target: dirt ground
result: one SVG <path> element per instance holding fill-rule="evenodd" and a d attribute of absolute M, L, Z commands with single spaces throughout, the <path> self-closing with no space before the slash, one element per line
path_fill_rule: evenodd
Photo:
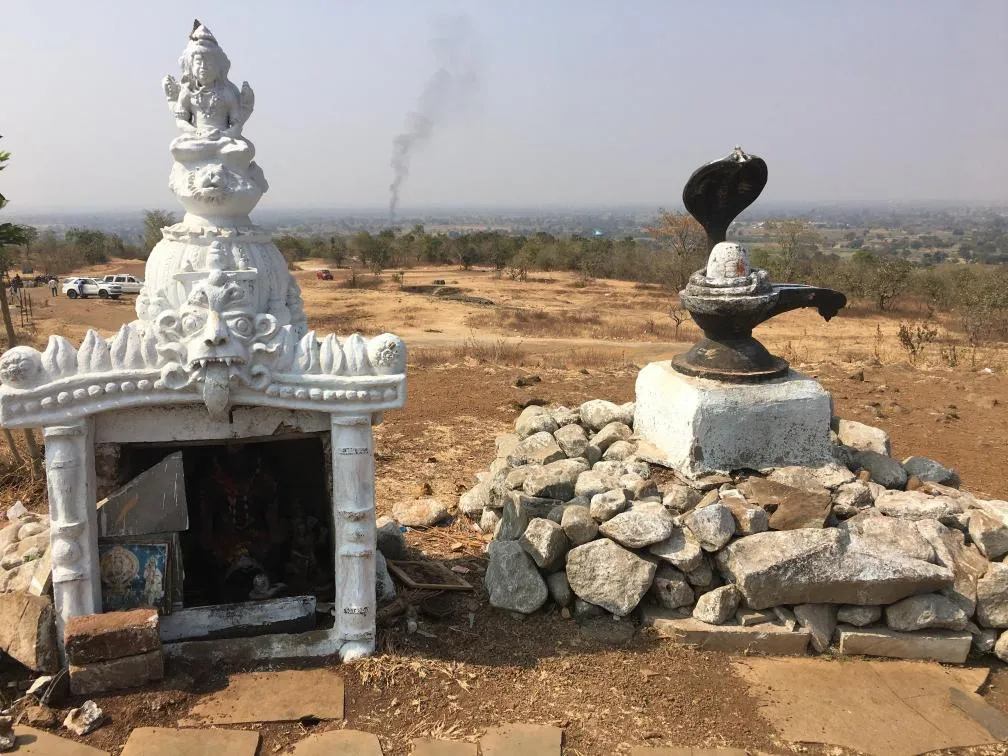
<path fill-rule="evenodd" d="M 422 614 L 433 599 L 420 595 L 420 630 L 410 636 L 399 623 L 379 629 L 379 656 L 341 669 L 346 679 L 346 726 L 378 733 L 388 755 L 406 754 L 409 738 L 427 736 L 472 739 L 485 727 L 513 721 L 533 721 L 566 727 L 565 754 L 624 754 L 631 745 L 719 745 L 792 752 L 820 752 L 820 748 L 782 744 L 757 712 L 756 697 L 722 654 L 673 647 L 644 631 L 630 637 L 624 624 L 606 620 L 580 626 L 549 611 L 521 619 L 489 608 L 482 585 L 484 539 L 464 519 L 447 527 L 407 532 L 411 550 L 466 569 L 476 591 L 442 596 L 451 613 L 444 619 Z M 494 279 L 492 272 L 463 272 L 448 268 L 406 271 L 406 286 L 440 280 L 495 303 L 489 306 L 402 292 L 387 274 L 381 288 L 353 290 L 318 280 L 307 264 L 298 274 L 312 327 L 321 332 L 390 331 L 403 335 L 410 351 L 407 406 L 376 428 L 378 513 L 389 514 L 394 502 L 430 493 L 452 507 L 494 456 L 494 435 L 509 431 L 521 405 L 532 398 L 572 406 L 591 398 L 632 401 L 638 367 L 682 351 L 697 332 L 684 324 L 676 340 L 668 293 L 607 280 L 579 289 L 568 275 L 549 274 L 549 280 L 524 282 Z M 834 396 L 836 414 L 887 428 L 896 456 L 928 455 L 960 470 L 964 487 L 984 496 L 1008 498 L 1002 467 L 1008 456 L 1008 387 L 1002 350 L 990 349 L 952 369 L 932 355 L 917 367 L 909 366 L 894 337 L 898 320 L 854 313 L 824 324 L 814 313 L 796 312 L 777 318 L 755 334 L 798 369 L 818 378 Z M 83 740 L 116 753 L 133 726 L 175 724 L 200 696 L 225 684 L 226 668 L 200 669 L 173 664 L 164 683 L 146 691 L 97 699 L 111 722 Z M 38 289 L 36 334 L 63 333 L 77 342 L 87 326 L 109 334 L 134 316 L 131 296 L 118 302 L 52 300 Z M 262 754 L 278 753 L 307 733 L 340 724 L 262 726 Z M 994 667 L 986 700 L 1008 713 L 1008 677 L 1000 663 L 984 661 Z M 515 388 L 517 377 L 534 373 L 543 380 L 529 388 Z"/>

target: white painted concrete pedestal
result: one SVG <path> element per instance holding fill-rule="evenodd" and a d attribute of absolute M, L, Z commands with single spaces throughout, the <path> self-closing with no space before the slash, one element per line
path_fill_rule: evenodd
<path fill-rule="evenodd" d="M 741 469 L 758 469 L 790 465 L 819 466 L 831 460 L 829 435 L 832 405 L 830 394 L 816 381 L 793 370 L 781 379 L 753 384 L 729 383 L 686 376 L 675 371 L 669 362 L 654 362 L 642 369 L 636 382 L 635 433 L 641 441 L 638 453 L 644 459 L 673 469 L 689 478 Z"/>

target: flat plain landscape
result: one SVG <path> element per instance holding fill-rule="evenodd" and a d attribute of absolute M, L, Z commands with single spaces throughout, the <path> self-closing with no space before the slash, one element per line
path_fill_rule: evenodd
<path fill-rule="evenodd" d="M 378 514 L 390 514 L 395 502 L 433 495 L 452 508 L 494 456 L 494 436 L 509 431 L 522 405 L 534 399 L 573 407 L 590 398 L 631 401 L 638 368 L 685 350 L 699 332 L 689 321 L 677 327 L 668 314 L 676 296 L 668 290 L 600 279 L 581 286 L 573 273 L 540 273 L 523 283 L 483 270 L 431 267 L 405 270 L 401 284 L 390 274 L 356 277 L 360 288 L 347 287 L 348 270 L 337 270 L 333 281 L 318 280 L 314 269 L 325 264 L 307 260 L 296 273 L 312 329 L 339 334 L 392 332 L 404 337 L 409 350 L 408 403 L 376 429 Z M 399 623 L 380 627 L 378 656 L 341 669 L 347 688 L 346 726 L 379 733 L 387 754 L 404 754 L 410 737 L 467 738 L 494 724 L 526 720 L 565 726 L 567 754 L 627 753 L 631 746 L 683 743 L 793 750 L 759 714 L 760 694 L 744 682 L 731 656 L 670 645 L 644 632 L 628 638 L 612 620 L 579 625 L 551 611 L 520 618 L 490 608 L 482 587 L 486 539 L 463 517 L 448 526 L 406 532 L 410 550 L 463 569 L 478 589 L 448 598 L 448 617 L 436 619 L 421 612 L 418 633 L 407 634 Z M 938 345 L 911 365 L 896 336 L 900 319 L 912 318 L 913 310 L 879 315 L 855 306 L 828 323 L 809 310 L 789 313 L 756 330 L 756 335 L 797 369 L 818 378 L 833 394 L 836 414 L 887 429 L 896 457 L 925 454 L 959 470 L 965 488 L 987 497 L 1005 498 L 1004 462 L 1008 457 L 1008 383 L 1003 345 L 964 355 L 954 369 L 938 358 Z M 174 724 L 202 696 L 224 685 L 226 669 L 175 664 L 164 683 L 148 691 L 102 698 L 110 723 L 86 739 L 91 745 L 115 749 L 136 725 Z M 133 299 L 71 301 L 34 288 L 35 334 L 59 333 L 77 342 L 90 326 L 107 336 L 135 317 Z M 263 754 L 278 751 L 307 732 L 303 725 L 263 725 Z M 995 666 L 986 700 L 1008 712 L 1008 679 L 997 662 L 983 662 Z M 142 274 L 142 262 L 104 265 L 103 269 Z M 44 492 L 36 487 L 30 508 L 45 510 Z M 526 388 L 516 387 L 516 380 L 534 374 L 542 380 Z"/>

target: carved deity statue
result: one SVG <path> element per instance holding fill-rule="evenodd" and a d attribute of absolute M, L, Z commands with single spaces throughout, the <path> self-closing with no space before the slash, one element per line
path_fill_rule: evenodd
<path fill-rule="evenodd" d="M 227 212 L 248 212 L 269 187 L 261 169 L 253 160 L 254 146 L 241 132 L 254 107 L 254 94 L 247 81 L 240 89 L 228 79 L 230 61 L 211 32 L 197 20 L 179 62 L 182 72 L 180 82 L 171 76 L 164 77 L 162 84 L 170 109 L 182 134 L 173 141 L 170 148 L 176 162 L 170 181 L 171 188 L 189 211 L 216 215 Z"/>

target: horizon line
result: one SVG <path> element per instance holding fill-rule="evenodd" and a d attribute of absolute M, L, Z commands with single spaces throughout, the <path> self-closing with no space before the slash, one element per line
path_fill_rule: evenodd
<path fill-rule="evenodd" d="M 398 210 L 396 218 L 410 218 L 417 215 L 441 212 L 539 212 L 563 210 L 588 212 L 653 210 L 656 214 L 661 209 L 682 210 L 683 204 L 637 202 L 592 204 L 588 203 L 536 202 L 525 204 L 511 203 L 489 204 L 430 205 Z M 826 206 L 869 207 L 889 205 L 908 207 L 920 206 L 969 207 L 1008 209 L 1008 200 L 982 199 L 837 199 L 831 200 L 777 199 L 762 202 L 759 208 L 747 208 L 743 214 L 785 206 L 811 209 Z M 5 216 L 57 214 L 69 215 L 80 214 L 120 214 L 141 213 L 147 210 L 163 210 L 181 215 L 183 210 L 155 205 L 119 206 L 33 206 L 16 209 L 7 204 Z M 388 215 L 387 207 L 376 205 L 335 205 L 329 206 L 313 205 L 282 205 L 258 208 L 250 214 L 263 213 L 361 213 L 371 215 Z"/>

